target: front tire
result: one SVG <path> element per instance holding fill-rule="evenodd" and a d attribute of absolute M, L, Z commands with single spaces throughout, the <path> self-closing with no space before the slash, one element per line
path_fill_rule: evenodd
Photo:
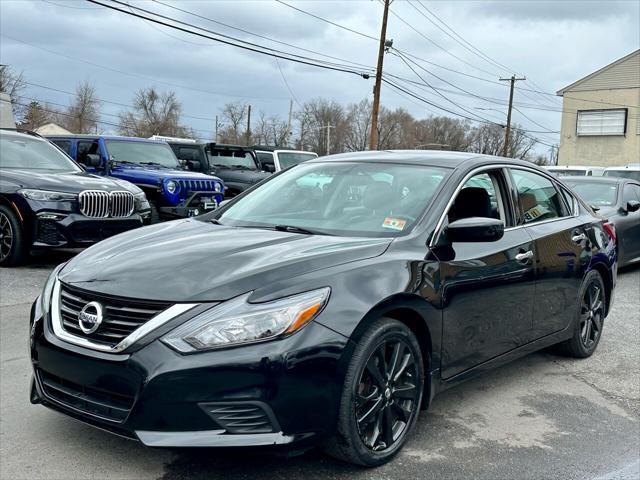
<path fill-rule="evenodd" d="M 0 205 L 0 266 L 7 267 L 18 266 L 24 262 L 26 255 L 26 251 L 24 243 L 24 234 L 22 226 L 20 222 L 12 210 L 4 205 Z"/>
<path fill-rule="evenodd" d="M 339 459 L 359 465 L 370 467 L 379 466 L 389 461 L 404 445 L 418 418 L 424 387 L 424 366 L 420 347 L 417 338 L 407 326 L 396 320 L 382 317 L 374 323 L 358 342 L 347 369 L 340 404 L 337 432 L 324 448 L 328 454 Z"/>
<path fill-rule="evenodd" d="M 580 293 L 580 302 L 578 308 L 575 329 L 572 337 L 559 345 L 560 352 L 568 356 L 579 358 L 586 358 L 591 356 L 595 352 L 601 337 L 605 317 L 606 307 L 606 293 L 601 275 L 598 271 L 592 270 L 585 277 Z"/>
<path fill-rule="evenodd" d="M 158 208 L 154 200 L 149 200 L 150 210 L 149 224 L 152 225 L 160 222 L 160 216 Z"/>

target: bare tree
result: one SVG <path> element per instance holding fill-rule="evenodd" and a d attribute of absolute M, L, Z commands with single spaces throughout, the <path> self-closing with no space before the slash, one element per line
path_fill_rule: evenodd
<path fill-rule="evenodd" d="M 94 86 L 89 81 L 85 81 L 78 84 L 76 88 L 76 95 L 71 105 L 67 108 L 65 117 L 62 123 L 65 128 L 71 132 L 80 134 L 96 132 L 99 119 L 99 114 L 100 102 L 96 97 Z"/>
<path fill-rule="evenodd" d="M 14 113 L 17 117 L 22 112 L 24 107 L 20 106 L 21 100 L 21 93 L 26 87 L 26 83 L 24 79 L 23 72 L 15 72 L 9 65 L 0 65 L 0 92 L 7 93 L 10 97 Z"/>
<path fill-rule="evenodd" d="M 470 129 L 469 122 L 448 117 L 438 116 L 433 116 L 426 119 L 420 120 L 416 123 L 416 144 L 414 148 L 421 148 L 432 145 L 439 145 L 449 150 L 458 151 L 467 151 L 470 145 L 471 140 L 469 132 Z"/>
<path fill-rule="evenodd" d="M 119 129 L 121 134 L 130 136 L 145 137 L 156 135 L 193 138 L 194 134 L 192 129 L 181 124 L 180 119 L 182 111 L 182 107 L 173 91 L 159 93 L 154 87 L 138 90 L 134 98 L 134 112 L 121 112 Z"/>
<path fill-rule="evenodd" d="M 347 107 L 346 120 L 347 130 L 345 133 L 345 149 L 348 151 L 362 151 L 368 149 L 372 110 L 371 101 L 367 98 L 357 103 L 352 104 Z"/>
<path fill-rule="evenodd" d="M 483 124 L 473 129 L 471 136 L 469 151 L 478 153 L 501 156 L 503 152 L 504 140 L 504 131 L 502 126 L 495 124 Z M 510 158 L 526 159 L 529 155 L 536 143 L 536 139 L 527 136 L 525 132 L 520 126 L 514 125 L 511 131 L 508 153 Z"/>
<path fill-rule="evenodd" d="M 48 123 L 54 122 L 58 123 L 62 115 L 49 105 L 45 103 L 43 104 L 36 101 L 32 101 L 23 109 L 22 121 L 19 125 L 20 128 L 30 130 L 34 130 Z"/>
<path fill-rule="evenodd" d="M 222 143 L 244 143 L 246 140 L 246 128 L 243 129 L 247 111 L 245 104 L 238 102 L 232 102 L 225 104 L 221 112 L 222 116 L 225 121 L 225 125 L 219 133 L 219 138 Z"/>

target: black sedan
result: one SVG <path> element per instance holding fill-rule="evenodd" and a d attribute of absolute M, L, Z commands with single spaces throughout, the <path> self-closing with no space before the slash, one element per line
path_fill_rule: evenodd
<path fill-rule="evenodd" d="M 477 374 L 552 344 L 570 356 L 586 358 L 596 350 L 610 306 L 616 277 L 616 247 L 603 220 L 551 175 L 525 162 L 461 153 L 399 151 L 354 153 L 311 160 L 284 171 L 240 195 L 209 215 L 143 228 L 100 243 L 53 271 L 31 313 L 31 358 L 35 372 L 30 399 L 83 421 L 156 447 L 210 447 L 296 444 L 297 449 L 321 443 L 331 455 L 360 465 L 375 466 L 390 460 L 402 447 L 416 423 L 420 410 L 428 407 L 434 395 Z"/>
<path fill-rule="evenodd" d="M 617 238 L 618 252 L 618 262 L 621 267 L 640 261 L 640 181 L 628 178 L 609 177 L 565 177 L 564 181 L 587 203 L 596 209 L 599 214 L 607 219 L 615 228 L 615 234 Z"/>
<path fill-rule="evenodd" d="M 15 266 L 23 262 L 30 250 L 65 247 L 86 247 L 115 234 L 141 226 L 144 218 L 149 216 L 149 205 L 143 191 L 128 182 L 89 174 L 55 146 L 43 138 L 31 133 L 3 130 L 0 134 L 0 266 Z"/>

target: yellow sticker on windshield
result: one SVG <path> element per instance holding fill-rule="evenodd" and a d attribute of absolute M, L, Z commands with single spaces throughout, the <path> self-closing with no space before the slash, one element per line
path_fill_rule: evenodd
<path fill-rule="evenodd" d="M 382 227 L 391 229 L 399 231 L 402 231 L 406 225 L 406 221 L 404 220 L 390 217 L 386 217 L 383 222 Z"/>

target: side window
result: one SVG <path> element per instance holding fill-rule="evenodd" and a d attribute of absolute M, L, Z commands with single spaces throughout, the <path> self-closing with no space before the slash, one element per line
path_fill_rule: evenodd
<path fill-rule="evenodd" d="M 640 186 L 632 184 L 625 184 L 623 191 L 623 205 L 626 205 L 630 201 L 640 201 Z"/>
<path fill-rule="evenodd" d="M 70 156 L 71 150 L 71 141 L 67 140 L 53 140 L 52 143 L 53 143 L 59 147 L 66 153 Z"/>
<path fill-rule="evenodd" d="M 87 154 L 95 154 L 99 153 L 98 146 L 98 141 L 89 140 L 87 141 L 78 141 L 77 148 L 77 156 L 76 160 L 81 163 L 86 163 L 86 158 Z"/>
<path fill-rule="evenodd" d="M 474 217 L 480 217 L 500 219 L 506 224 L 506 214 L 504 206 L 503 199 L 497 177 L 492 173 L 480 173 L 467 180 L 457 195 L 455 200 L 448 213 L 448 223 L 465 218 Z"/>
<path fill-rule="evenodd" d="M 565 208 L 567 216 L 572 216 L 576 212 L 577 206 L 577 202 L 575 198 L 568 191 L 561 187 L 559 188 L 561 195 L 565 202 L 566 210 Z"/>
<path fill-rule="evenodd" d="M 559 218 L 565 216 L 560 197 L 556 188 L 550 180 L 539 174 L 523 170 L 516 169 L 512 169 L 512 176 L 518 193 L 519 201 L 523 215 L 523 224 L 529 224 L 550 219 Z"/>

